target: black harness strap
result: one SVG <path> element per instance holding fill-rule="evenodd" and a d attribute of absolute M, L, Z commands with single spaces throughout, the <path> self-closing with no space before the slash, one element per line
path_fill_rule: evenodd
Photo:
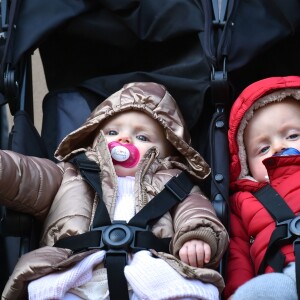
<path fill-rule="evenodd" d="M 107 269 L 107 274 L 108 286 L 110 295 L 110 299 L 115 300 L 119 300 L 117 299 L 124 300 L 129 300 L 127 281 L 124 273 L 124 269 L 127 263 L 127 252 L 122 253 L 116 252 L 117 253 L 111 252 L 106 256 L 105 261 L 105 266 Z"/>
<path fill-rule="evenodd" d="M 282 197 L 278 194 L 276 190 L 268 184 L 253 194 L 262 204 L 265 207 L 276 223 L 276 227 L 271 236 L 267 250 L 258 271 L 259 275 L 263 273 L 267 265 L 269 265 L 277 272 L 282 272 L 284 267 L 285 257 L 280 249 L 284 244 L 293 242 L 296 261 L 296 276 L 297 292 L 300 296 L 300 216 L 296 216 Z"/>
<path fill-rule="evenodd" d="M 169 252 L 169 248 L 170 238 L 161 239 L 156 237 L 150 229 L 151 225 L 177 204 L 185 199 L 191 191 L 193 184 L 185 172 L 180 173 L 177 177 L 173 177 L 165 186 L 164 190 L 158 194 L 139 212 L 127 223 L 123 221 L 117 221 L 111 222 L 106 206 L 103 200 L 100 179 L 100 170 L 98 166 L 95 162 L 88 160 L 84 153 L 80 153 L 72 161 L 80 171 L 83 177 L 92 187 L 97 193 L 99 200 L 96 210 L 91 231 L 75 236 L 71 236 L 60 240 L 55 243 L 54 247 L 69 248 L 75 252 L 84 251 L 91 249 L 106 249 L 105 267 L 107 268 L 110 299 L 115 300 L 128 299 L 128 293 L 127 282 L 123 271 L 127 261 L 127 254 L 129 250 L 133 252 L 146 249 L 154 249 L 159 252 Z"/>
<path fill-rule="evenodd" d="M 300 242 L 299 237 L 298 239 L 294 241 L 294 250 L 296 262 L 296 282 L 297 288 L 298 300 L 300 296 L 300 282 L 299 284 L 300 278 Z"/>
<path fill-rule="evenodd" d="M 75 156 L 71 162 L 79 169 L 82 176 L 92 187 L 96 192 L 98 196 L 99 200 L 94 217 L 93 222 L 92 228 L 95 228 L 110 224 L 111 222 L 106 206 L 102 200 L 103 196 L 100 181 L 100 171 L 99 167 L 96 162 L 90 160 L 86 157 L 84 153 L 80 153 L 76 157 Z"/>
<path fill-rule="evenodd" d="M 279 223 L 284 222 L 284 221 L 289 219 L 293 219 L 295 216 L 293 212 L 286 203 L 285 201 L 277 192 L 271 185 L 267 184 L 262 188 L 255 193 L 254 194 L 257 199 L 261 202 L 268 211 L 273 218 L 274 219 Z"/>
<path fill-rule="evenodd" d="M 151 222 L 155 221 L 162 216 L 162 212 L 166 212 L 170 210 L 173 206 L 181 202 L 187 197 L 191 190 L 193 186 L 193 184 L 188 176 L 185 172 L 183 172 L 177 176 L 179 177 L 174 177 L 166 183 L 165 188 L 155 197 L 138 213 L 128 222 L 132 225 L 145 228 Z"/>

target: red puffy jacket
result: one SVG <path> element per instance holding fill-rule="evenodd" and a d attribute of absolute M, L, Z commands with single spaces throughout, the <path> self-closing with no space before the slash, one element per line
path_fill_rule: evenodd
<path fill-rule="evenodd" d="M 230 117 L 229 126 L 229 144 L 231 157 L 230 172 L 230 186 L 232 194 L 230 198 L 230 233 L 231 237 L 229 251 L 226 279 L 226 287 L 224 293 L 225 299 L 233 294 L 238 287 L 244 283 L 257 275 L 258 269 L 266 251 L 270 237 L 275 227 L 275 222 L 268 212 L 252 194 L 267 183 L 257 182 L 249 176 L 240 178 L 242 165 L 241 164 L 237 139 L 238 131 L 240 124 L 244 117 L 245 113 L 251 107 L 253 103 L 265 96 L 283 89 L 300 89 L 300 77 L 292 76 L 287 77 L 275 77 L 262 80 L 253 84 L 246 88 L 233 105 Z M 300 214 L 300 155 L 292 156 L 271 157 L 263 161 L 268 171 L 270 183 L 286 201 L 295 214 Z M 282 246 L 282 251 L 286 256 L 285 264 L 294 261 L 293 244 Z M 265 272 L 273 272 L 271 267 L 267 267 Z M 299 100 L 297 95 L 296 99 Z"/>

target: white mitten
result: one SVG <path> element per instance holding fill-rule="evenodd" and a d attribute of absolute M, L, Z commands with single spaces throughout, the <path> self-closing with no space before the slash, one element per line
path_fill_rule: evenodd
<path fill-rule="evenodd" d="M 93 253 L 79 262 L 71 268 L 66 271 L 53 273 L 44 276 L 29 283 L 28 288 L 29 300 L 44 300 L 49 299 L 53 300 L 58 299 L 62 299 L 66 292 L 70 290 L 71 288 L 79 286 L 89 281 L 92 277 L 92 271 L 95 266 L 103 261 L 105 255 L 105 251 L 104 250 Z"/>
<path fill-rule="evenodd" d="M 149 251 L 140 251 L 134 255 L 130 265 L 125 267 L 125 275 L 135 294 L 142 300 L 150 300 L 177 299 L 188 298 L 208 300 L 219 300 L 219 293 L 217 288 L 213 285 L 208 283 L 204 283 L 198 280 L 184 278 L 163 260 L 158 258 L 154 258 Z"/>

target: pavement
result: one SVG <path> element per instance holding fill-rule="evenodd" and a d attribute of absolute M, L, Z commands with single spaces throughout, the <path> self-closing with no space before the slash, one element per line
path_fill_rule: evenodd
<path fill-rule="evenodd" d="M 43 68 L 41 61 L 40 56 L 38 51 L 35 51 L 32 57 L 32 62 L 33 88 L 34 110 L 34 119 L 36 127 L 39 131 L 40 133 L 42 121 L 42 101 L 45 95 L 47 94 L 48 90 L 46 85 L 44 73 Z"/>
<path fill-rule="evenodd" d="M 42 119 L 42 101 L 45 95 L 47 94 L 48 90 L 46 85 L 44 73 L 43 68 L 38 50 L 36 50 L 32 56 L 32 66 L 33 86 L 33 90 L 34 112 L 34 120 L 35 126 L 38 130 L 39 132 L 41 131 Z M 13 121 L 12 122 L 12 117 L 9 112 L 9 110 L 7 107 L 8 115 L 9 128 L 11 128 Z"/>

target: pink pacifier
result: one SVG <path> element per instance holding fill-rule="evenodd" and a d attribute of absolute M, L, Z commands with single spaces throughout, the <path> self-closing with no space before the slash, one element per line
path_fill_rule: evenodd
<path fill-rule="evenodd" d="M 124 144 L 117 142 L 110 142 L 108 145 L 113 161 L 114 164 L 124 166 L 122 167 L 129 168 L 133 167 L 139 162 L 140 156 L 140 154 L 138 150 L 134 145 L 130 144 Z"/>

